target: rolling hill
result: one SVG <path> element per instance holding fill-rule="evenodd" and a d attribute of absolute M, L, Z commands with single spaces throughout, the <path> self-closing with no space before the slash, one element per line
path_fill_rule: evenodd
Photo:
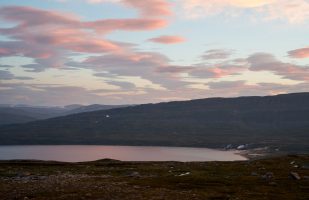
<path fill-rule="evenodd" d="M 0 107 L 0 125 L 8 124 L 23 123 L 42 119 L 46 119 L 59 116 L 63 113 L 66 112 L 66 109 L 59 107 L 43 107 L 23 106 L 5 106 Z"/>
<path fill-rule="evenodd" d="M 130 145 L 153 145 L 178 146 L 222 147 L 228 144 L 249 144 L 253 147 L 266 146 L 276 147 L 291 151 L 309 151 L 309 93 L 295 93 L 273 96 L 257 97 L 213 98 L 153 104 L 148 104 L 76 114 L 17 125 L 9 125 L 0 127 L 0 144 L 107 144 Z"/>
<path fill-rule="evenodd" d="M 90 104 L 92 105 L 84 106 L 77 107 L 73 109 L 71 109 L 69 110 L 64 113 L 65 115 L 76 114 L 85 112 L 89 112 L 101 110 L 107 110 L 115 108 L 120 108 L 130 106 L 128 105 L 108 105 L 94 104 Z"/>
<path fill-rule="evenodd" d="M 74 105 L 70 105 L 63 107 L 41 107 L 22 105 L 14 105 L 16 106 L 8 105 L 4 105 L 0 106 L 0 125 L 13 124 L 23 123 L 40 120 L 46 119 L 73 114 L 102 110 L 107 110 L 109 109 L 129 106 L 127 105 L 102 105 L 98 104 L 86 105 L 80 105 L 76 104 Z"/>

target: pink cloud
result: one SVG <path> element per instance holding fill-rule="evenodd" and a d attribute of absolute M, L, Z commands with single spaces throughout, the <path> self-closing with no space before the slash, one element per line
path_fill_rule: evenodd
<path fill-rule="evenodd" d="M 4 7 L 0 8 L 0 17 L 8 21 L 16 22 L 19 23 L 19 26 L 26 28 L 29 26 L 52 25 L 58 25 L 75 26 L 79 26 L 82 24 L 81 23 L 77 17 L 72 14 L 64 13 L 60 12 L 50 11 L 39 9 L 31 7 L 19 6 L 6 6 L 8 7 Z"/>
<path fill-rule="evenodd" d="M 231 66 L 229 67 L 223 68 L 217 67 L 213 68 L 209 68 L 208 71 L 209 72 L 213 74 L 214 78 L 219 78 L 230 75 L 234 75 L 244 70 L 245 69 L 241 66 Z"/>
<path fill-rule="evenodd" d="M 171 8 L 171 4 L 166 0 L 87 0 L 87 2 L 92 3 L 103 3 L 107 2 L 118 3 L 137 9 L 142 16 L 145 17 L 164 16 L 171 15 L 172 13 Z"/>
<path fill-rule="evenodd" d="M 188 72 L 193 70 L 194 68 L 195 67 L 181 66 L 163 66 L 165 67 L 160 67 L 156 69 L 157 72 L 162 73 L 168 73 L 175 74 Z"/>
<path fill-rule="evenodd" d="M 180 36 L 169 36 L 165 35 L 167 36 L 162 36 L 154 38 L 149 39 L 149 41 L 163 44 L 172 44 L 181 43 L 185 41 L 185 38 L 184 38 Z"/>
<path fill-rule="evenodd" d="M 95 30 L 100 33 L 106 33 L 117 30 L 134 31 L 144 31 L 153 30 L 165 27 L 167 25 L 167 21 L 162 19 L 142 19 L 138 18 L 136 19 L 113 19 L 101 20 L 90 22 L 85 23 L 86 27 L 91 28 Z"/>
<path fill-rule="evenodd" d="M 302 59 L 307 58 L 309 58 L 309 47 L 305 48 L 304 48 L 293 50 L 288 52 L 289 57 Z"/>
<path fill-rule="evenodd" d="M 148 52 L 141 52 L 139 53 L 132 53 L 116 54 L 110 55 L 96 56 L 90 57 L 83 62 L 86 64 L 90 64 L 98 66 L 104 68 L 102 69 L 111 68 L 115 69 L 120 68 L 125 68 L 123 69 L 129 68 L 133 70 L 136 69 L 140 71 L 139 67 L 145 67 L 145 68 L 158 66 L 165 65 L 168 63 L 169 59 L 165 56 L 158 53 Z"/>
<path fill-rule="evenodd" d="M 245 0 L 182 0 L 182 6 L 186 16 L 189 18 L 197 18 L 206 17 L 210 15 L 224 14 L 230 16 L 235 16 L 249 13 L 245 11 L 253 11 L 249 14 L 258 19 L 261 19 L 260 14 L 263 14 L 265 20 L 279 20 L 286 21 L 290 23 L 301 23 L 306 22 L 309 18 L 309 2 L 306 0 L 251 0 L 253 1 Z"/>
<path fill-rule="evenodd" d="M 6 48 L 0 48 L 0 56 L 8 56 L 12 53 L 10 49 Z"/>
<path fill-rule="evenodd" d="M 171 13 L 170 3 L 166 0 L 123 0 L 122 2 L 126 5 L 133 7 L 138 9 L 142 16 L 162 16 L 171 15 L 172 11 Z"/>
<path fill-rule="evenodd" d="M 246 64 L 238 65 L 227 63 L 220 63 L 216 64 L 207 66 L 197 66 L 195 70 L 192 70 L 190 74 L 196 77 L 203 78 L 220 78 L 231 75 L 235 75 L 239 74 L 244 71 L 248 69 L 247 65 Z"/>
<path fill-rule="evenodd" d="M 250 66 L 249 70 L 254 71 L 269 71 L 281 76 L 287 79 L 305 81 L 309 81 L 309 68 L 304 66 L 295 65 L 295 64 L 281 62 L 281 61 L 276 59 L 273 55 L 266 53 L 256 53 L 248 57 L 248 62 Z"/>
<path fill-rule="evenodd" d="M 28 68 L 36 68 L 40 71 L 45 68 L 57 66 L 58 67 L 63 66 L 70 59 L 66 56 L 73 53 L 110 53 L 112 54 L 127 51 L 128 47 L 127 44 L 111 41 L 102 37 L 102 34 L 107 34 L 117 30 L 130 31 L 147 31 L 161 28 L 167 25 L 167 21 L 163 19 L 143 18 L 121 19 L 105 19 L 94 21 L 81 21 L 78 17 L 71 14 L 45 10 L 30 7 L 12 6 L 0 8 L 0 18 L 7 22 L 12 22 L 17 25 L 7 28 L 0 28 L 0 34 L 4 35 L 15 41 L 1 41 L 0 56 L 12 56 L 14 55 L 35 58 L 36 64 L 27 65 Z"/>
<path fill-rule="evenodd" d="M 38 29 L 59 28 L 59 26 L 73 29 L 81 29 L 100 30 L 100 32 L 107 32 L 107 33 L 118 30 L 135 31 L 152 30 L 165 27 L 167 25 L 167 21 L 162 19 L 153 18 L 149 19 L 140 18 L 124 19 L 104 19 L 95 21 L 85 22 L 81 21 L 75 16 L 66 13 L 62 13 L 54 11 L 43 10 L 35 8 L 27 7 L 15 6 L 6 7 L 0 8 L 0 17 L 8 21 L 15 22 L 19 23 L 18 28 L 23 29 Z M 14 33 L 14 29 L 0 29 L 4 33 Z"/>
<path fill-rule="evenodd" d="M 204 55 L 201 57 L 205 60 L 214 60 L 225 59 L 229 58 L 232 54 L 232 51 L 231 50 L 221 49 L 213 49 L 206 51 Z"/>
<path fill-rule="evenodd" d="M 88 67 L 97 71 L 97 72 L 108 71 L 110 75 L 140 77 L 153 83 L 165 88 L 171 89 L 180 88 L 184 87 L 187 83 L 177 76 L 177 74 L 188 71 L 192 67 L 176 66 L 171 66 L 170 61 L 166 56 L 159 53 L 151 52 L 130 52 L 132 53 L 115 54 L 111 55 L 94 56 L 87 59 L 80 65 L 83 67 Z"/>

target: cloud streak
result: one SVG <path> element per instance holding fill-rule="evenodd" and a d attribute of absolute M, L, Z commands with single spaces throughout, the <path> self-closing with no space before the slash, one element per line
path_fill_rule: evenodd
<path fill-rule="evenodd" d="M 18 24 L 8 28 L 0 28 L 0 34 L 8 37 L 15 41 L 0 41 L 0 57 L 15 56 L 22 56 L 35 59 L 35 63 L 23 66 L 33 71 L 42 71 L 47 68 L 52 67 L 63 67 L 65 63 L 69 61 L 68 55 L 76 53 L 119 53 L 127 50 L 127 45 L 102 38 L 102 34 L 104 35 L 118 30 L 127 31 L 147 31 L 162 28 L 167 25 L 167 21 L 160 19 L 144 19 L 140 18 L 126 19 L 105 19 L 93 21 L 81 21 L 78 17 L 65 13 L 45 10 L 29 7 L 12 6 L 0 8 L 0 17 L 7 22 L 12 22 Z"/>
<path fill-rule="evenodd" d="M 294 50 L 289 51 L 288 53 L 289 57 L 294 58 L 300 59 L 309 58 L 309 47 L 305 47 L 307 48 L 302 48 Z"/>
<path fill-rule="evenodd" d="M 216 44 L 214 48 L 205 50 L 203 42 L 213 40 L 218 37 L 201 36 L 199 24 L 193 25 L 191 30 L 179 29 L 179 25 L 192 22 L 184 21 L 168 27 L 170 21 L 179 20 L 172 16 L 172 5 L 176 5 L 180 2 L 185 3 L 187 11 L 196 14 L 203 13 L 202 17 L 226 13 L 235 16 L 249 15 L 264 16 L 269 20 L 283 20 L 293 23 L 306 23 L 307 17 L 306 5 L 303 0 L 281 1 L 283 5 L 278 5 L 279 0 L 257 0 L 253 1 L 237 0 L 189 0 L 175 1 L 159 0 L 108 0 L 104 1 L 96 0 L 91 3 L 103 3 L 109 1 L 137 11 L 137 15 L 132 18 L 96 18 L 96 20 L 85 20 L 71 13 L 40 9 L 32 7 L 12 6 L 0 8 L 0 20 L 5 23 L 0 29 L 0 35 L 4 37 L 0 41 L 0 58 L 6 61 L 0 64 L 0 100 L 10 102 L 43 104 L 45 102 L 51 102 L 55 104 L 64 104 L 68 102 L 85 103 L 89 102 L 96 103 L 138 103 L 155 102 L 180 99 L 200 98 L 214 96 L 228 96 L 272 94 L 295 91 L 308 91 L 309 75 L 309 65 L 303 64 L 309 55 L 307 46 L 287 52 L 287 56 L 283 59 L 270 53 L 256 53 L 249 49 L 251 53 L 239 56 L 237 53 L 247 52 L 248 49 L 231 50 L 220 47 Z M 227 46 L 235 44 L 243 48 L 242 43 L 248 38 L 238 37 Z M 198 37 L 188 39 L 178 35 L 169 35 L 169 33 L 178 33 L 185 30 L 186 36 Z M 274 77 L 276 81 L 266 77 L 269 82 L 264 81 L 264 74 Z M 141 31 L 156 31 L 150 34 L 138 35 Z M 135 32 L 130 34 L 113 34 L 120 31 Z M 70 77 L 69 70 L 74 69 L 76 73 Z M 128 38 L 142 43 L 132 44 Z M 208 26 L 210 34 L 214 34 L 212 28 Z M 47 86 L 39 83 L 44 83 L 56 83 Z M 171 28 L 167 30 L 158 30 L 166 27 Z M 163 45 L 172 45 L 166 49 Z M 152 43 L 164 44 L 159 46 Z M 58 100 L 58 96 L 65 97 Z M 238 36 L 243 36 L 247 33 L 243 33 Z M 55 78 L 56 75 L 63 78 Z"/>
<path fill-rule="evenodd" d="M 157 43 L 166 44 L 173 44 L 182 43 L 186 41 L 186 39 L 180 36 L 172 36 L 164 35 L 162 36 L 161 36 L 154 38 L 149 39 L 149 41 Z"/>
<path fill-rule="evenodd" d="M 250 1 L 246 0 L 182 0 L 182 6 L 185 13 L 188 18 L 200 18 L 220 14 L 224 14 L 230 16 L 245 14 L 244 10 L 245 11 L 250 11 L 256 18 L 260 18 L 261 14 L 264 16 L 264 20 L 281 20 L 286 21 L 290 23 L 301 23 L 308 22 L 309 16 L 309 2 L 305 0 L 254 0 Z"/>
<path fill-rule="evenodd" d="M 309 81 L 309 68 L 305 66 L 301 66 L 289 63 L 286 63 L 278 60 L 272 55 L 268 53 L 256 53 L 248 57 L 247 61 L 249 62 L 250 66 L 249 70 L 256 71 L 269 71 L 281 76 L 287 79 L 305 81 Z"/>
<path fill-rule="evenodd" d="M 214 49 L 206 51 L 204 55 L 203 54 L 202 59 L 207 60 L 216 60 L 225 59 L 229 58 L 232 54 L 232 51 L 223 49 Z"/>
<path fill-rule="evenodd" d="M 87 0 L 87 2 L 92 3 L 103 3 L 110 2 L 123 4 L 123 5 L 134 8 L 138 10 L 141 16 L 146 17 L 156 17 L 167 16 L 172 14 L 171 8 L 171 4 L 166 0 L 118 0 Z"/>

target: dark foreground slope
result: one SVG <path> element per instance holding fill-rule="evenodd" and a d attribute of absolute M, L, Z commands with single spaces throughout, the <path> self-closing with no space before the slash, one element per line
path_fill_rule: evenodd
<path fill-rule="evenodd" d="M 197 162 L 191 163 L 169 162 L 119 162 L 111 160 L 105 160 L 83 163 L 66 163 L 50 162 L 18 161 L 0 162 L 0 196 L 2 200 L 21 199 L 61 199 L 65 200 L 78 199 L 149 200 L 267 200 L 309 200 L 309 156 L 288 156 L 284 157 L 252 161 L 234 162 Z M 300 181 L 293 178 L 291 172 L 300 176 Z"/>
<path fill-rule="evenodd" d="M 285 94 L 284 95 L 261 97 L 219 98 L 202 99 L 189 101 L 142 105 L 123 108 L 85 113 L 56 118 L 19 125 L 6 126 L 0 127 L 0 144 L 114 144 L 137 145 L 157 145 L 190 146 L 222 147 L 228 144 L 240 144 L 247 143 L 256 146 L 277 146 L 285 149 L 299 151 L 309 151 L 309 129 L 309 93 Z"/>

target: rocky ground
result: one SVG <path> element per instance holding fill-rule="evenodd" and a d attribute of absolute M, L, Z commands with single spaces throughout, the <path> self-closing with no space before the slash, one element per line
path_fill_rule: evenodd
<path fill-rule="evenodd" d="M 103 160 L 91 162 L 77 163 L 48 162 L 38 161 L 0 161 L 0 199 L 95 199 L 118 200 L 135 199 L 133 200 L 148 199 L 196 200 L 200 199 L 219 200 L 262 200 L 269 199 L 278 200 L 309 199 L 309 156 L 286 156 L 238 162 L 193 162 L 189 163 L 173 162 L 123 162 L 111 160 Z"/>

